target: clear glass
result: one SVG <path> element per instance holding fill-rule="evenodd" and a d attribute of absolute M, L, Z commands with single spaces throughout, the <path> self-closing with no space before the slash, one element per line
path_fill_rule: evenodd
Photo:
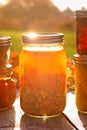
<path fill-rule="evenodd" d="M 74 55 L 75 61 L 76 72 L 76 76 L 75 87 L 76 85 L 75 90 L 76 100 L 76 104 L 78 111 L 82 112 L 83 113 L 87 113 L 87 58 L 86 54 L 85 56 L 80 55 L 76 54 L 78 55 Z"/>
<path fill-rule="evenodd" d="M 0 66 L 6 66 L 4 65 L 8 64 L 8 62 L 10 58 L 10 46 L 11 42 L 10 44 L 11 40 L 11 37 L 7 36 L 0 36 Z"/>
<path fill-rule="evenodd" d="M 20 102 L 22 110 L 28 115 L 36 117 L 40 117 L 49 116 L 49 117 L 61 114 L 65 107 L 66 103 L 66 56 L 65 52 L 63 48 L 63 44 L 61 43 L 49 43 L 45 44 L 41 43 L 29 44 L 30 43 L 25 44 L 24 42 L 22 51 L 20 55 L 20 67 L 21 71 L 20 78 Z"/>

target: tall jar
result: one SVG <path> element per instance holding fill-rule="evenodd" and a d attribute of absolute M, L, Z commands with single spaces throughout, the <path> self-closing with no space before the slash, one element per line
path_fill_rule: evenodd
<path fill-rule="evenodd" d="M 6 64 L 6 65 L 2 67 L 0 65 L 0 111 L 3 110 L 5 110 L 11 108 L 15 100 L 16 96 L 16 81 L 14 77 L 13 78 L 12 65 L 10 64 Z"/>
<path fill-rule="evenodd" d="M 87 10 L 77 10 L 76 13 L 76 45 L 77 53 L 81 55 L 87 55 Z"/>
<path fill-rule="evenodd" d="M 75 87 L 76 85 L 75 89 L 76 103 L 76 104 L 78 111 L 82 112 L 83 113 L 87 113 L 87 55 L 81 55 L 75 54 L 74 57 L 75 64 L 76 70 L 76 76 Z"/>
<path fill-rule="evenodd" d="M 65 107 L 66 103 L 66 55 L 64 50 L 63 47 L 64 34 L 60 33 L 56 34 L 57 33 L 48 33 L 50 34 L 45 33 L 43 34 L 39 33 L 37 34 L 23 34 L 22 37 L 23 46 L 22 51 L 20 55 L 20 68 L 21 72 L 20 77 L 20 102 L 22 110 L 26 113 L 25 114 L 36 117 L 40 117 L 49 116 L 49 117 L 61 114 Z"/>
<path fill-rule="evenodd" d="M 9 62 L 10 55 L 10 51 L 11 37 L 9 36 L 0 36 L 0 66 L 3 66 Z"/>

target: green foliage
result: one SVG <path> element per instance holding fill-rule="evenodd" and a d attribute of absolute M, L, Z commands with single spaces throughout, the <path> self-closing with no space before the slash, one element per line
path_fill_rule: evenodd
<path fill-rule="evenodd" d="M 64 44 L 64 48 L 67 55 L 67 57 L 73 58 L 73 54 L 77 53 L 76 52 L 76 35 L 75 31 L 63 31 L 65 37 L 64 40 L 65 38 Z"/>
<path fill-rule="evenodd" d="M 22 44 L 21 40 L 22 32 L 21 31 L 17 31 L 8 30 L 4 31 L 0 31 L 0 36 L 11 36 L 12 38 L 12 39 L 11 51 L 16 51 L 20 53 L 20 52 L 22 48 L 22 46 L 21 42 Z"/>
<path fill-rule="evenodd" d="M 67 57 L 73 58 L 73 54 L 75 54 L 76 50 L 76 46 L 75 48 L 76 44 L 76 39 L 75 41 L 76 37 L 75 39 L 76 36 L 75 31 L 62 31 L 63 34 L 64 32 L 64 38 L 65 36 L 64 40 L 65 38 L 64 43 L 64 47 Z M 6 36 L 4 35 L 9 36 L 13 37 L 12 38 L 12 43 L 13 43 L 11 47 L 11 51 L 16 51 L 20 53 L 22 46 L 22 33 L 25 33 L 22 31 L 16 31 L 8 30 L 6 31 L 0 31 L 0 35 L 2 36 L 2 35 Z"/>

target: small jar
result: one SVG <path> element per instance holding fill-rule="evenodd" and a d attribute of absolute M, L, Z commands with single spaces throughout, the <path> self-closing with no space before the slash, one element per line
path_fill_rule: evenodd
<path fill-rule="evenodd" d="M 83 55 L 87 55 L 87 10 L 77 10 L 76 13 L 76 45 L 77 53 Z"/>
<path fill-rule="evenodd" d="M 75 64 L 76 70 L 76 76 L 75 87 L 76 85 L 75 90 L 76 100 L 76 104 L 77 108 L 80 112 L 87 113 L 87 56 L 85 55 L 81 55 L 75 54 L 74 57 Z"/>
<path fill-rule="evenodd" d="M 65 107 L 66 103 L 66 55 L 64 50 L 63 47 L 64 34 L 59 33 L 59 34 L 52 33 L 48 34 L 47 33 L 43 34 L 40 33 L 36 34 L 23 34 L 22 37 L 23 46 L 22 51 L 20 55 L 20 73 L 21 71 L 20 78 L 20 102 L 22 110 L 26 113 L 25 114 L 35 117 L 40 117 L 49 116 L 49 117 L 61 114 Z"/>
<path fill-rule="evenodd" d="M 9 36 L 0 36 L 0 66 L 3 66 L 8 63 L 10 56 L 10 51 L 11 37 Z"/>
<path fill-rule="evenodd" d="M 12 66 L 11 64 L 7 64 L 3 67 L 0 67 L 0 110 L 2 110 L 9 109 L 12 105 L 15 100 L 16 96 L 16 81 L 13 77 Z"/>

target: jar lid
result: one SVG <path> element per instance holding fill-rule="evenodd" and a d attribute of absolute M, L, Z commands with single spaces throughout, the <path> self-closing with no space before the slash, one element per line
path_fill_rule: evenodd
<path fill-rule="evenodd" d="M 84 55 L 74 54 L 74 59 L 75 63 L 86 64 L 87 64 L 87 55 Z"/>
<path fill-rule="evenodd" d="M 25 43 L 52 43 L 63 42 L 64 38 L 64 34 L 62 33 L 35 33 L 37 34 L 33 33 L 28 33 L 30 34 L 23 34 L 22 37 L 22 42 Z"/>
<path fill-rule="evenodd" d="M 84 10 L 77 10 L 76 13 L 76 17 L 85 18 L 87 18 L 87 10 L 83 9 Z"/>
<path fill-rule="evenodd" d="M 0 45 L 3 44 L 3 45 L 8 44 L 12 43 L 11 42 L 11 37 L 9 36 L 0 36 Z"/>

